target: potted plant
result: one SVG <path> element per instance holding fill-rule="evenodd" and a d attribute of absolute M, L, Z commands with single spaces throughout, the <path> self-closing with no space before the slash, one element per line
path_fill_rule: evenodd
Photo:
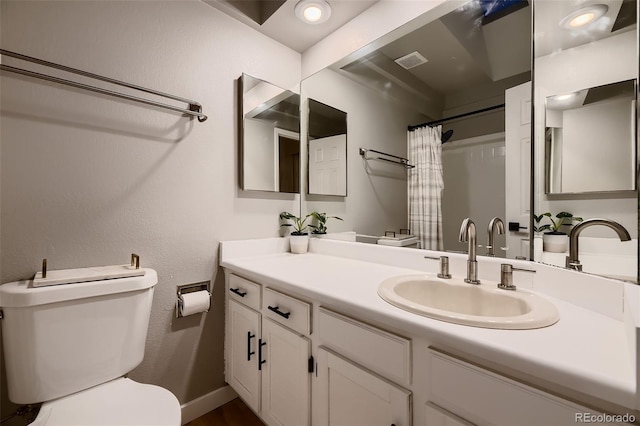
<path fill-rule="evenodd" d="M 316 221 L 316 225 L 310 225 L 311 228 L 313 228 L 313 234 L 320 235 L 326 234 L 327 230 L 326 223 L 328 219 L 344 220 L 339 217 L 335 216 L 327 216 L 327 213 L 312 212 L 311 215 Z"/>
<path fill-rule="evenodd" d="M 293 229 L 289 237 L 291 253 L 299 254 L 306 253 L 308 249 L 308 234 L 306 231 L 309 226 L 306 221 L 313 215 L 308 214 L 304 217 L 300 216 L 300 217 L 294 215 L 288 212 L 284 212 L 280 213 L 280 220 L 290 221 L 292 223 L 282 223 L 281 226 L 292 227 Z"/>
<path fill-rule="evenodd" d="M 575 222 L 580 222 L 584 219 L 575 216 L 568 212 L 564 211 L 555 215 L 555 219 L 549 211 L 539 216 L 534 216 L 536 223 L 540 222 L 545 215 L 552 223 L 534 227 L 534 231 L 539 232 L 546 231 L 543 236 L 543 250 L 550 252 L 564 252 L 567 250 L 568 242 L 568 237 L 567 233 L 562 231 L 563 227 L 569 227 Z"/>

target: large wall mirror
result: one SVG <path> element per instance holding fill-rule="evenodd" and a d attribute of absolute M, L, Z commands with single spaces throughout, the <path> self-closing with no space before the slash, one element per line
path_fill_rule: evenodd
<path fill-rule="evenodd" d="M 310 98 L 308 102 L 308 173 L 307 190 L 308 194 L 316 195 L 347 196 L 347 114 L 343 111 Z"/>
<path fill-rule="evenodd" d="M 262 191 L 292 193 L 300 193 L 300 96 L 291 91 L 280 88 L 270 83 L 248 75 L 244 73 L 239 80 L 239 105 L 242 109 L 242 114 L 239 114 L 240 144 L 240 175 L 241 189 L 249 191 Z"/>
<path fill-rule="evenodd" d="M 301 87 L 302 104 L 309 98 L 348 113 L 347 177 L 349 196 L 345 198 L 304 195 L 302 211 L 318 211 L 341 217 L 343 221 L 328 222 L 328 232 L 353 231 L 357 241 L 378 243 L 387 232 L 397 234 L 392 244 L 418 246 L 405 233 L 408 227 L 413 236 L 419 232 L 409 225 L 409 180 L 413 172 L 401 159 L 409 160 L 408 127 L 417 125 L 423 130 L 429 127 L 447 136 L 440 138 L 443 178 L 442 199 L 433 205 L 439 212 L 442 239 L 436 243 L 444 250 L 457 251 L 466 250 L 466 244 L 457 240 L 463 218 L 470 217 L 477 223 L 479 254 L 486 254 L 488 222 L 494 217 L 520 224 L 521 210 L 519 202 L 516 213 L 506 213 L 511 189 L 504 183 L 509 163 L 519 173 L 521 163 L 530 161 L 519 156 L 509 158 L 505 136 L 505 91 L 530 82 L 531 8 L 527 0 L 498 11 L 485 9 L 482 1 L 445 2 L 441 7 L 444 17 L 424 21 L 421 26 L 411 22 L 412 31 L 401 28 L 333 65 L 303 80 Z M 511 245 L 506 235 L 496 235 L 495 256 L 512 257 L 528 255 L 528 249 L 519 242 L 529 237 L 525 228 L 509 233 L 517 241 Z M 528 171 L 516 197 L 525 200 L 524 211 L 530 204 Z M 522 227 L 528 227 L 528 216 L 522 216 Z M 518 174 L 511 181 L 522 179 Z"/>
<path fill-rule="evenodd" d="M 597 25 L 574 32 L 559 25 L 563 19 L 589 2 L 526 0 L 518 2 L 498 2 L 508 8 L 493 13 L 483 9 L 484 2 L 447 2 L 439 8 L 443 16 L 434 20 L 432 16 L 419 27 L 412 21 L 410 32 L 401 28 L 302 81 L 301 95 L 335 107 L 349 114 L 349 143 L 347 150 L 349 197 L 342 199 L 325 199 L 307 195 L 302 198 L 302 211 L 325 211 L 345 220 L 329 224 L 329 232 L 354 231 L 358 241 L 377 242 L 383 233 L 408 228 L 408 171 L 400 166 L 359 155 L 360 147 L 408 159 L 407 126 L 426 123 L 442 125 L 442 134 L 454 133 L 442 147 L 443 186 L 441 203 L 444 250 L 463 251 L 467 247 L 456 240 L 462 218 L 471 216 L 477 224 L 480 245 L 486 245 L 487 219 L 500 216 L 509 230 L 495 242 L 497 256 L 533 258 L 532 214 L 570 212 L 583 218 L 604 217 L 620 223 L 635 237 L 638 231 L 638 203 L 635 179 L 628 190 L 562 190 L 546 194 L 545 168 L 571 168 L 581 161 L 574 151 L 561 153 L 565 162 L 552 165 L 545 161 L 546 98 L 582 91 L 619 84 L 627 86 L 638 79 L 637 0 L 601 0 L 607 10 Z M 637 240 L 622 244 L 608 227 L 590 227 L 581 234 L 581 255 L 585 271 L 635 281 L 638 269 Z M 631 144 L 622 143 L 618 148 L 634 153 L 625 158 L 625 180 L 629 183 L 629 164 L 636 176 L 637 114 L 632 117 L 628 101 L 625 116 L 632 124 L 619 124 L 600 145 L 601 153 L 611 149 L 613 133 L 634 134 Z M 564 266 L 565 253 L 545 253 L 541 261 Z M 602 255 L 615 270 L 586 261 Z M 531 52 L 531 36 L 535 38 L 535 52 Z M 515 133 L 515 145 L 507 139 Z M 531 89 L 532 62 L 535 76 Z M 478 248 L 478 255 L 486 253 L 485 248 Z"/>
<path fill-rule="evenodd" d="M 636 171 L 637 167 L 636 144 L 636 80 L 626 80 L 566 93 L 561 93 L 545 97 L 545 173 L 546 193 L 551 194 L 626 191 L 636 189 Z"/>
<path fill-rule="evenodd" d="M 587 227 L 580 235 L 579 255 L 584 271 L 637 282 L 638 273 L 637 238 L 638 233 L 637 158 L 637 127 L 638 29 L 637 23 L 638 5 L 636 0 L 603 0 L 596 3 L 580 1 L 534 1 L 534 138 L 535 154 L 534 212 L 538 214 L 568 212 L 585 219 L 604 218 L 618 223 L 628 230 L 634 240 L 623 243 L 611 229 L 601 226 Z M 542 262 L 564 266 L 566 253 L 541 252 L 538 257 Z M 583 25 L 577 17 L 581 12 L 592 18 Z"/>

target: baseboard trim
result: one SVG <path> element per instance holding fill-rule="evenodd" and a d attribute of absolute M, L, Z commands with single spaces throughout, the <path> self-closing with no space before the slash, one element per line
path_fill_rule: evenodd
<path fill-rule="evenodd" d="M 183 425 L 221 406 L 234 399 L 239 395 L 228 385 L 223 387 L 181 405 L 182 426 Z"/>

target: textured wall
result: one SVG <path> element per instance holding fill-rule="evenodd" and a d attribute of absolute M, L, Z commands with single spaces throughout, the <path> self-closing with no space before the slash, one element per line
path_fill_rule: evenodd
<path fill-rule="evenodd" d="M 307 97 L 332 106 L 347 113 L 347 197 L 338 197 L 305 195 L 303 206 L 304 212 L 317 211 L 344 218 L 343 222 L 331 220 L 327 225 L 330 232 L 349 231 L 370 235 L 383 235 L 386 230 L 397 230 L 407 227 L 407 181 L 405 168 L 397 165 L 374 160 L 364 161 L 359 154 L 359 148 L 373 149 L 398 156 L 407 156 L 407 125 L 425 122 L 425 117 L 409 107 L 387 100 L 379 93 L 355 82 L 329 69 L 325 69 L 304 80 L 301 86 L 301 95 L 305 106 Z M 302 172 L 306 181 L 306 170 Z M 306 116 L 301 118 L 306 124 Z M 303 155 L 306 159 L 306 146 Z M 375 157 L 375 153 L 368 156 Z"/>
<path fill-rule="evenodd" d="M 278 212 L 285 210 L 298 212 L 299 199 L 292 195 L 245 194 L 238 190 L 235 83 L 243 71 L 282 87 L 294 87 L 300 79 L 301 56 L 199 1 L 124 2 L 102 1 L 1 1 L 1 47 L 199 101 L 210 119 L 202 124 L 173 113 L 2 72 L 1 125 L 2 283 L 33 275 L 43 258 L 48 258 L 51 269 L 126 263 L 131 252 L 140 254 L 143 266 L 156 269 L 160 278 L 155 292 L 144 362 L 131 374 L 132 379 L 165 386 L 184 403 L 223 386 L 223 331 L 222 274 L 217 265 L 219 240 L 279 236 Z M 206 280 L 215 282 L 213 309 L 207 314 L 176 320 L 173 314 L 176 285 Z M 6 401 L 6 382 L 2 378 L 2 416 L 14 410 Z M 5 57 L 3 64 L 28 66 Z"/>

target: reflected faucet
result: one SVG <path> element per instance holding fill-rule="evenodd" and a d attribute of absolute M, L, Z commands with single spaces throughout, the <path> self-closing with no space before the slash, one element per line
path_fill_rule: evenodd
<path fill-rule="evenodd" d="M 459 239 L 460 242 L 468 242 L 467 277 L 463 280 L 467 283 L 474 284 L 480 284 L 480 281 L 477 277 L 476 245 L 476 228 L 474 223 L 469 217 L 463 220 L 460 230 Z"/>
<path fill-rule="evenodd" d="M 571 229 L 569 237 L 569 256 L 566 257 L 566 268 L 582 271 L 582 266 L 578 258 L 579 250 L 578 238 L 580 233 L 586 228 L 591 226 L 600 225 L 608 227 L 614 230 L 617 234 L 621 241 L 627 241 L 631 240 L 630 234 L 628 232 L 623 226 L 616 222 L 608 219 L 598 218 L 594 218 L 592 219 L 588 219 L 576 225 Z"/>
<path fill-rule="evenodd" d="M 494 243 L 494 230 L 497 230 L 498 234 L 503 235 L 505 232 L 504 222 L 498 217 L 495 217 L 490 220 L 488 227 L 488 238 L 487 251 L 486 256 L 495 256 Z"/>

